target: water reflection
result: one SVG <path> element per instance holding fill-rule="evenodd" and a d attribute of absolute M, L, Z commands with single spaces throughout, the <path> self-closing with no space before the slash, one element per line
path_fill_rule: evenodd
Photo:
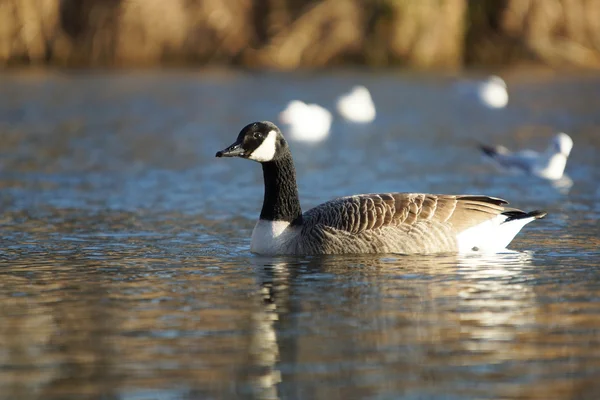
<path fill-rule="evenodd" d="M 590 357 L 589 348 L 595 341 L 596 324 L 585 316 L 599 313 L 599 306 L 569 299 L 570 292 L 555 286 L 559 298 L 545 289 L 544 273 L 536 271 L 534 254 L 518 252 L 493 256 L 370 257 L 234 258 L 224 265 L 221 257 L 203 255 L 174 265 L 167 252 L 133 262 L 112 258 L 64 261 L 62 265 L 29 257 L 30 268 L 10 268 L 2 273 L 0 342 L 4 351 L 0 352 L 0 389 L 16 398 L 60 398 L 97 392 L 122 397 L 198 398 L 224 394 L 263 399 L 283 398 L 382 397 L 437 397 L 453 393 L 459 397 L 484 397 L 493 391 L 498 397 L 549 397 L 556 391 L 567 397 L 576 397 L 600 367 L 600 358 Z M 577 376 L 577 385 L 565 386 L 564 376 Z M 198 262 L 215 267 L 198 269 Z M 516 384 L 527 379 L 528 385 Z"/>
<path fill-rule="evenodd" d="M 418 385 L 411 388 L 411 384 L 423 380 L 423 367 L 436 377 L 436 393 L 443 394 L 442 387 L 455 385 L 451 377 L 446 377 L 442 372 L 453 367 L 470 369 L 472 373 L 487 381 L 485 370 L 505 361 L 523 359 L 522 349 L 514 343 L 521 328 L 533 325 L 536 317 L 531 312 L 536 306 L 536 297 L 527 284 L 527 272 L 532 270 L 532 254 L 518 252 L 489 256 L 383 257 L 318 257 L 310 259 L 253 258 L 264 307 L 254 315 L 251 352 L 262 373 L 254 379 L 255 393 L 262 398 L 300 398 L 308 392 L 297 392 L 299 381 L 305 384 L 312 378 L 336 380 L 344 376 L 344 381 L 353 383 L 327 394 L 327 387 L 309 393 L 323 399 L 330 395 L 355 396 L 384 396 L 413 390 L 424 395 L 428 392 Z M 323 286 L 323 292 L 313 287 L 309 297 L 304 295 L 308 285 Z M 391 379 L 396 373 L 404 375 L 404 379 Z M 486 395 L 484 389 L 470 394 Z M 487 384 L 493 384 L 497 379 L 491 378 Z"/>
<path fill-rule="evenodd" d="M 253 327 L 250 342 L 249 349 L 253 364 L 258 367 L 255 376 L 250 376 L 250 384 L 253 390 L 253 397 L 261 399 L 270 399 L 279 398 L 276 385 L 281 382 L 281 373 L 276 366 L 280 359 L 279 347 L 276 328 L 276 324 L 287 312 L 285 303 L 289 286 L 289 266 L 285 263 L 279 263 L 271 264 L 267 263 L 262 270 L 259 281 L 259 295 L 261 302 L 261 306 L 257 312 L 253 314 Z"/>
<path fill-rule="evenodd" d="M 568 194 L 574 183 L 573 181 L 568 175 L 564 174 L 561 178 L 555 180 L 551 180 L 550 183 L 554 189 L 555 189 L 562 194 Z"/>

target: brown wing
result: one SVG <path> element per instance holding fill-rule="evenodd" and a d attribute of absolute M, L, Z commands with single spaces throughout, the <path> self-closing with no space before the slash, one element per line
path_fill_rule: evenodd
<path fill-rule="evenodd" d="M 508 203 L 502 199 L 484 196 L 470 195 L 441 195 L 406 193 L 384 193 L 380 194 L 365 194 L 339 198 L 322 204 L 306 212 L 303 216 L 305 224 L 309 226 L 321 225 L 355 234 L 368 230 L 380 228 L 384 226 L 409 226 L 425 220 L 451 223 L 457 233 L 479 223 L 492 218 L 506 210 L 503 205 Z"/>

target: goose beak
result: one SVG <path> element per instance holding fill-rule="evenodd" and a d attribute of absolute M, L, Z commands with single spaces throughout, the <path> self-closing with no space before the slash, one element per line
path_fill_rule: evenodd
<path fill-rule="evenodd" d="M 244 151 L 241 145 L 241 143 L 237 142 L 228 147 L 216 153 L 216 157 L 231 157 L 242 156 L 244 155 Z"/>

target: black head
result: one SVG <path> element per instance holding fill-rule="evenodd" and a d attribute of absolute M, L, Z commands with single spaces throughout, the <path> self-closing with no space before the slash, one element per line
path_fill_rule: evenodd
<path fill-rule="evenodd" d="M 271 122 L 267 121 L 255 122 L 244 127 L 240 132 L 235 142 L 225 149 L 216 153 L 216 157 L 238 157 L 250 159 L 259 162 L 267 162 L 275 160 L 283 154 L 287 148 L 287 144 L 281 132 L 277 126 Z"/>

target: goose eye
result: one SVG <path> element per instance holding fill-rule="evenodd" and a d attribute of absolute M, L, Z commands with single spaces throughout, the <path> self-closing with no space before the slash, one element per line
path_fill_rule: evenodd
<path fill-rule="evenodd" d="M 253 134 L 253 138 L 256 139 L 261 139 L 263 136 L 264 135 L 260 132 L 254 132 Z"/>

